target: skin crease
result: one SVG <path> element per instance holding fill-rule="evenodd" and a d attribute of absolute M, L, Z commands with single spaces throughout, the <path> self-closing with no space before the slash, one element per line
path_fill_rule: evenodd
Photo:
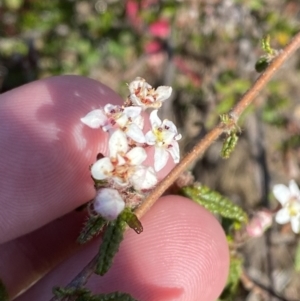
<path fill-rule="evenodd" d="M 78 246 L 75 241 L 85 217 L 85 212 L 75 212 L 74 209 L 92 199 L 95 193 L 88 168 L 95 160 L 97 152 L 107 153 L 107 135 L 97 130 L 89 129 L 80 122 L 80 118 L 89 112 L 108 102 L 116 104 L 122 102 L 121 98 L 107 87 L 93 80 L 76 76 L 61 76 L 34 82 L 1 95 L 0 100 L 0 169 L 0 244 L 0 277 L 7 286 L 11 299 L 42 275 L 51 272 L 16 300 L 23 301 L 47 300 L 51 298 L 51 290 L 54 285 L 65 285 L 94 256 L 99 246 L 98 239 L 82 247 Z M 134 297 L 147 301 L 174 300 L 199 300 L 212 301 L 216 299 L 225 285 L 229 262 L 228 248 L 223 231 L 216 219 L 207 211 L 189 200 L 178 196 L 167 196 L 160 199 L 142 220 L 144 232 L 139 235 L 129 229 L 112 270 L 104 277 L 93 276 L 87 285 L 96 293 L 120 290 L 132 293 Z M 159 176 L 162 177 L 172 168 L 171 159 Z"/>

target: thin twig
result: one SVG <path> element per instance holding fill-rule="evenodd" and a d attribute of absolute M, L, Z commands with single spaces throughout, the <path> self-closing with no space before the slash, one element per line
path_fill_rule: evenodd
<path fill-rule="evenodd" d="M 217 126 L 210 131 L 182 160 L 167 176 L 164 180 L 159 183 L 156 187 L 149 195 L 141 206 L 136 211 L 136 215 L 140 218 L 151 208 L 156 201 L 173 183 L 192 163 L 203 155 L 206 150 L 215 140 L 219 138 L 222 133 L 227 131 L 231 128 L 232 124 L 227 125 L 222 122 L 220 122 Z M 254 84 L 245 94 L 229 114 L 234 124 L 236 124 L 240 116 L 251 103 L 257 95 L 264 87 L 278 69 L 300 46 L 300 31 L 293 39 L 278 55 L 272 62 L 263 74 L 261 74 Z M 93 273 L 97 258 L 97 255 L 90 262 L 70 283 L 67 287 L 69 288 L 73 287 L 77 288 L 82 287 Z M 51 301 L 59 300 L 54 297 Z"/>
<path fill-rule="evenodd" d="M 222 133 L 228 129 L 222 122 L 221 122 L 204 137 L 182 160 L 151 193 L 140 207 L 136 211 L 137 216 L 140 217 L 144 215 L 153 205 L 156 201 L 173 183 L 187 167 L 202 156 L 206 150 Z M 265 71 L 264 73 L 260 75 L 252 87 L 245 93 L 237 104 L 230 113 L 230 115 L 236 124 L 241 115 L 267 83 L 279 68 L 300 46 L 300 31 L 286 47 L 282 50 Z"/>

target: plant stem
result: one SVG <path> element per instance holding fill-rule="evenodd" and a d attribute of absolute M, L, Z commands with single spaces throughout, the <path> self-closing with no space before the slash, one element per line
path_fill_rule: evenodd
<path fill-rule="evenodd" d="M 198 142 L 198 143 L 181 161 L 167 176 L 165 179 L 160 182 L 143 203 L 136 211 L 136 213 L 139 218 L 145 214 L 162 194 L 169 188 L 180 175 L 183 172 L 196 160 L 200 158 L 211 144 L 224 132 L 232 125 L 226 126 L 222 121 L 218 125 L 205 135 L 203 139 Z M 275 73 L 283 64 L 300 46 L 300 31 L 292 40 L 273 60 L 264 73 L 261 74 L 250 89 L 245 93 L 235 107 L 231 111 L 229 115 L 236 124 L 241 115 L 245 110 L 253 101 L 258 94 L 265 86 Z"/>
<path fill-rule="evenodd" d="M 300 46 L 300 31 L 291 41 L 273 60 L 264 73 L 261 74 L 250 89 L 245 93 L 237 104 L 228 115 L 232 121 L 228 124 L 221 122 L 217 125 L 208 133 L 198 143 L 165 178 L 156 187 L 149 195 L 140 207 L 135 212 L 139 219 L 151 208 L 156 201 L 193 162 L 201 157 L 208 148 L 215 140 L 219 138 L 221 134 L 231 129 L 231 127 L 237 123 L 241 115 L 245 110 L 253 101 L 258 94 L 265 86 L 275 73 L 283 64 Z M 70 283 L 67 287 L 70 288 L 78 288 L 82 287 L 93 273 L 97 260 L 97 255 L 90 262 Z M 50 301 L 58 301 L 57 297 L 53 297 Z"/>

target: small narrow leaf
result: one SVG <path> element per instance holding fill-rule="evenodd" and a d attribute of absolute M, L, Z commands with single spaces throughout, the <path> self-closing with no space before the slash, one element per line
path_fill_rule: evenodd
<path fill-rule="evenodd" d="M 261 41 L 261 47 L 263 51 L 270 55 L 272 55 L 274 52 L 274 48 L 273 50 L 270 44 L 270 35 L 266 35 Z"/>
<path fill-rule="evenodd" d="M 123 213 L 122 212 L 116 220 L 109 223 L 104 233 L 103 238 L 99 251 L 99 256 L 96 268 L 96 273 L 100 275 L 104 275 L 108 271 L 112 264 L 114 256 L 118 252 L 120 243 L 123 239 L 123 235 L 126 227 L 126 223 L 124 219 Z"/>
<path fill-rule="evenodd" d="M 261 56 L 258 60 L 255 65 L 255 70 L 259 73 L 260 73 L 266 70 L 267 66 L 268 67 L 270 63 L 270 58 L 268 56 L 264 55 L 262 56 Z"/>
<path fill-rule="evenodd" d="M 54 287 L 53 289 L 53 293 L 56 297 L 65 300 L 63 299 L 70 298 L 67 300 L 82 301 L 139 301 L 135 299 L 130 295 L 126 293 L 119 292 L 115 292 L 106 294 L 103 294 L 93 295 L 92 292 L 87 289 L 83 288 L 71 288 L 65 287 L 67 288 L 59 287 Z M 0 301 L 2 301 L 2 299 L 0 299 Z"/>
<path fill-rule="evenodd" d="M 183 187 L 182 189 L 182 193 L 207 209 L 214 214 L 218 214 L 223 217 L 230 219 L 235 220 L 239 222 L 246 223 L 248 219 L 247 214 L 238 206 L 234 204 L 227 198 L 205 186 L 199 184 L 199 185 Z"/>
<path fill-rule="evenodd" d="M 54 296 L 61 299 L 73 296 L 80 296 L 89 294 L 89 290 L 88 290 L 84 288 L 78 288 L 60 287 L 53 287 L 52 292 Z"/>
<path fill-rule="evenodd" d="M 9 299 L 8 293 L 4 284 L 0 278 L 0 300 L 3 301 L 8 301 Z"/>
<path fill-rule="evenodd" d="M 116 292 L 112 292 L 114 293 L 94 295 L 85 295 L 75 300 L 77 301 L 138 301 L 128 294 L 126 293 Z"/>
<path fill-rule="evenodd" d="M 100 216 L 90 216 L 84 225 L 83 229 L 82 229 L 80 234 L 77 240 L 80 244 L 83 244 L 90 240 L 95 236 L 100 233 L 107 221 Z"/>
<path fill-rule="evenodd" d="M 224 159 L 228 159 L 233 151 L 236 145 L 238 140 L 238 136 L 237 136 L 236 132 L 233 131 L 227 136 L 223 144 L 222 150 L 221 151 L 221 155 Z"/>
<path fill-rule="evenodd" d="M 227 283 L 218 301 L 229 300 L 231 300 L 234 296 L 237 290 L 240 279 L 242 272 L 243 261 L 239 258 L 233 257 L 230 258 L 230 263 L 229 274 L 227 279 Z"/>
<path fill-rule="evenodd" d="M 126 208 L 123 213 L 124 220 L 128 225 L 131 228 L 138 234 L 139 234 L 143 231 L 143 227 L 141 223 L 137 217 L 134 213 L 135 212 L 132 212 L 130 208 Z"/>

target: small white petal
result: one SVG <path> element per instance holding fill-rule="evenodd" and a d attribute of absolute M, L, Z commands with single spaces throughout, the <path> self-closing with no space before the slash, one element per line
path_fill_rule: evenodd
<path fill-rule="evenodd" d="M 166 146 L 172 143 L 174 139 L 175 133 L 167 130 L 163 130 L 161 133 L 161 136 L 163 141 Z"/>
<path fill-rule="evenodd" d="M 173 132 L 175 135 L 177 132 L 177 128 L 173 122 L 167 119 L 166 118 L 163 122 L 162 127 L 167 127 L 169 131 Z"/>
<path fill-rule="evenodd" d="M 144 118 L 140 115 L 136 117 L 131 121 L 138 126 L 141 130 L 144 128 Z"/>
<path fill-rule="evenodd" d="M 290 215 L 289 212 L 287 208 L 283 208 L 281 209 L 280 209 L 277 213 L 275 217 L 276 222 L 280 224 L 284 224 L 289 222 L 291 218 L 290 219 Z"/>
<path fill-rule="evenodd" d="M 281 204 L 283 207 L 290 199 L 291 195 L 290 191 L 288 187 L 282 184 L 276 184 L 278 185 L 274 185 L 273 190 L 272 190 L 275 197 Z"/>
<path fill-rule="evenodd" d="M 106 115 L 103 112 L 103 110 L 99 109 L 95 110 L 94 110 L 88 113 L 85 117 L 81 118 L 81 122 L 92 128 L 98 128 L 106 123 L 107 119 Z"/>
<path fill-rule="evenodd" d="M 140 115 L 142 111 L 142 108 L 140 107 L 135 106 L 131 106 L 129 107 L 125 107 L 124 109 L 124 113 L 129 117 L 133 119 Z"/>
<path fill-rule="evenodd" d="M 109 115 L 112 114 L 113 111 L 115 113 L 120 111 L 120 106 L 117 105 L 107 104 L 104 107 L 104 112 Z"/>
<path fill-rule="evenodd" d="M 133 186 L 137 191 L 146 190 L 153 188 L 157 183 L 157 178 L 155 172 L 152 167 L 139 166 L 132 175 L 130 179 L 131 182 Z"/>
<path fill-rule="evenodd" d="M 297 216 L 292 218 L 291 221 L 291 226 L 294 233 L 299 233 L 300 231 L 300 217 L 299 215 Z"/>
<path fill-rule="evenodd" d="M 126 154 L 126 156 L 130 161 L 130 165 L 140 165 L 147 157 L 147 155 L 145 149 L 141 147 L 136 147 L 132 149 Z"/>
<path fill-rule="evenodd" d="M 134 105 L 137 106 L 141 106 L 143 109 L 144 105 L 141 101 L 139 97 L 138 97 L 134 94 L 130 94 L 129 98 Z"/>
<path fill-rule="evenodd" d="M 156 128 L 160 127 L 162 123 L 160 118 L 157 115 L 158 110 L 154 110 L 150 113 L 150 117 L 149 117 L 151 124 L 152 128 Z"/>
<path fill-rule="evenodd" d="M 154 168 L 156 172 L 160 171 L 167 163 L 169 155 L 168 151 L 166 151 L 166 149 L 162 147 L 155 147 L 154 160 Z"/>
<path fill-rule="evenodd" d="M 94 210 L 104 218 L 107 220 L 115 220 L 122 211 L 123 211 L 125 207 L 125 203 L 121 196 L 120 195 L 117 190 L 108 188 L 104 188 L 99 190 L 94 200 L 93 207 L 94 205 Z"/>
<path fill-rule="evenodd" d="M 91 169 L 91 173 L 93 178 L 99 180 L 103 180 L 109 177 L 114 168 L 109 158 L 105 157 L 97 161 L 92 165 Z"/>
<path fill-rule="evenodd" d="M 111 136 L 109 140 L 109 145 L 110 157 L 116 158 L 117 153 L 123 153 L 125 154 L 128 150 L 128 144 L 126 135 L 123 131 L 119 130 L 116 130 Z"/>
<path fill-rule="evenodd" d="M 300 197 L 300 191 L 298 186 L 294 180 L 291 180 L 289 183 L 289 189 L 291 193 L 292 196 L 296 197 Z"/>
<path fill-rule="evenodd" d="M 170 96 L 172 92 L 172 87 L 168 86 L 161 86 L 156 89 L 156 94 L 158 95 L 156 99 L 157 102 L 162 102 L 170 97 Z"/>
<path fill-rule="evenodd" d="M 174 161 L 174 163 L 179 163 L 180 159 L 180 152 L 178 143 L 175 141 L 173 141 L 171 145 L 172 146 L 167 149 L 171 155 Z"/>
<path fill-rule="evenodd" d="M 133 123 L 129 125 L 128 124 L 126 132 L 127 136 L 131 138 L 133 140 L 139 143 L 145 143 L 146 141 L 145 137 L 142 131 L 136 124 Z"/>
<path fill-rule="evenodd" d="M 127 114 L 122 113 L 117 115 L 119 115 L 119 117 L 115 119 L 115 120 L 119 127 L 123 128 L 124 127 L 125 127 L 128 122 L 129 121 L 127 116 L 125 115 Z"/>
<path fill-rule="evenodd" d="M 148 131 L 150 132 L 147 132 L 145 136 L 146 142 L 149 145 L 155 145 L 156 143 L 156 137 L 152 131 Z"/>

